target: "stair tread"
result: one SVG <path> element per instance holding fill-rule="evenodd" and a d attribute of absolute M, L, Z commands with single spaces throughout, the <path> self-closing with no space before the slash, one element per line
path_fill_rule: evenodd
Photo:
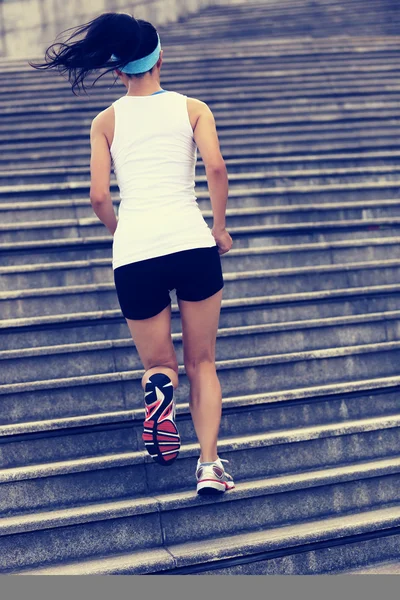
<path fill-rule="evenodd" d="M 236 483 L 235 489 L 219 498 L 198 496 L 193 489 L 175 491 L 167 493 L 153 494 L 98 503 L 93 503 L 32 513 L 25 513 L 2 517 L 0 524 L 0 536 L 55 527 L 63 527 L 75 524 L 139 514 L 177 510 L 221 502 L 225 503 L 265 495 L 282 493 L 294 490 L 368 478 L 400 473 L 400 456 L 371 461 L 364 461 L 316 470 L 310 470 L 265 478 L 250 479 Z"/>
<path fill-rule="evenodd" d="M 376 294 L 382 294 L 391 292 L 396 293 L 400 291 L 400 284 L 383 284 L 380 285 L 330 290 L 321 290 L 309 292 L 300 292 L 289 294 L 283 294 L 271 296 L 261 296 L 245 298 L 227 299 L 222 299 L 222 310 L 240 306 L 270 305 L 282 303 L 291 303 L 302 302 L 306 300 L 325 300 L 331 298 L 335 298 L 357 296 L 361 295 L 366 296 Z M 69 322 L 88 321 L 121 318 L 120 310 L 116 309 L 111 310 L 89 311 L 81 313 L 66 313 L 50 315 L 44 315 L 32 317 L 24 317 L 9 319 L 0 319 L 0 329 L 5 329 L 19 327 L 33 327 L 37 325 L 50 324 L 64 324 Z M 172 311 L 177 313 L 177 305 L 172 303 Z"/>
<path fill-rule="evenodd" d="M 400 427 L 400 415 L 392 414 L 381 417 L 366 418 L 294 428 L 289 428 L 239 437 L 221 438 L 219 444 L 219 451 L 222 453 L 241 449 L 258 448 L 280 444 L 294 443 L 306 440 L 320 439 L 324 437 L 335 437 L 369 431 L 375 431 Z M 26 480 L 101 469 L 153 462 L 145 450 L 128 452 L 114 453 L 70 460 L 60 460 L 56 462 L 37 464 L 19 467 L 0 469 L 0 483 Z M 185 457 L 198 457 L 199 443 L 182 444 L 178 461 Z"/>
<path fill-rule="evenodd" d="M 256 215 L 285 213 L 304 213 L 316 211 L 327 212 L 342 209 L 353 210 L 358 208 L 365 209 L 379 207 L 383 207 L 400 206 L 400 199 L 379 199 L 375 200 L 353 201 L 338 202 L 282 205 L 228 208 L 226 212 L 227 216 L 242 216 L 250 214 Z M 4 204 L 0 204 L 0 212 L 12 210 L 14 211 L 39 208 L 66 207 L 87 206 L 87 202 L 76 200 L 52 200 L 48 201 L 37 201 L 18 204 L 14 203 Z M 212 211 L 208 210 L 202 210 L 203 216 L 212 216 Z M 269 178 L 274 177 L 279 177 L 279 174 L 266 174 Z M 30 220 L 25 222 L 20 222 L 19 225 L 23 226 L 32 222 Z M 34 221 L 35 224 L 47 223 L 50 221 Z M 64 219 L 68 222 L 72 220 L 78 222 L 82 219 L 73 219 Z M 287 176 L 288 174 L 283 172 L 282 175 Z M 55 222 L 64 222 L 61 219 Z M 92 222 L 97 222 L 94 218 Z"/>
<path fill-rule="evenodd" d="M 254 394 L 223 398 L 223 409 L 233 409 L 251 406 L 259 406 L 263 404 L 270 404 L 288 401 L 317 398 L 323 396 L 333 397 L 340 395 L 359 393 L 365 391 L 370 392 L 381 389 L 397 388 L 400 384 L 400 376 L 386 377 L 309 387 Z M 130 410 L 74 416 L 63 418 L 24 422 L 6 425 L 0 425 L 0 437 L 13 436 L 42 432 L 101 424 L 127 422 L 134 421 L 138 423 L 143 419 L 144 409 L 138 408 Z M 177 408 L 177 417 L 179 421 L 180 415 L 189 415 L 189 403 L 178 403 Z"/>
<path fill-rule="evenodd" d="M 364 269 L 385 268 L 400 265 L 400 258 L 394 258 L 392 259 L 381 259 L 342 263 L 309 265 L 300 267 L 288 267 L 269 269 L 248 270 L 224 273 L 224 277 L 227 281 L 251 278 L 282 277 L 289 275 L 305 274 L 310 273 L 324 273 Z M 93 283 L 37 288 L 32 288 L 4 291 L 0 292 L 0 299 L 17 298 L 21 297 L 54 295 L 60 293 L 78 293 L 83 291 L 87 292 L 101 290 L 114 289 L 114 284 L 110 281 L 102 283 Z M 332 291 L 328 289 L 323 291 L 327 292 Z M 348 290 L 357 288 L 346 288 Z"/>
<path fill-rule="evenodd" d="M 400 349 L 400 341 L 378 342 L 348 346 L 307 350 L 280 354 L 255 356 L 240 358 L 216 360 L 216 369 L 233 368 L 282 363 L 293 361 L 333 358 L 341 356 L 359 355 L 371 352 L 382 352 Z M 31 390 L 60 388 L 72 385 L 83 385 L 135 379 L 141 379 L 143 374 L 143 368 L 131 370 L 121 370 L 108 373 L 90 374 L 76 376 L 7 384 L 0 384 L 0 395 Z M 184 373 L 184 366 L 180 364 L 179 369 L 180 374 Z"/>
<path fill-rule="evenodd" d="M 349 574 L 396 574 L 400 574 L 400 561 L 396 560 L 377 563 L 373 563 L 365 567 L 362 567 L 358 569 L 346 570 L 341 573 L 342 575 Z"/>
<path fill-rule="evenodd" d="M 281 322 L 227 327 L 218 329 L 217 337 L 219 338 L 242 335 L 305 329 L 320 327 L 360 324 L 400 318 L 400 310 L 371 313 L 315 319 L 306 319 L 295 321 L 285 321 Z M 18 359 L 88 351 L 92 351 L 134 346 L 133 340 L 128 337 L 91 341 L 87 341 L 64 344 L 0 351 L 0 360 Z M 170 334 L 174 342 L 180 341 L 183 334 L 179 332 Z"/>
<path fill-rule="evenodd" d="M 398 245 L 400 241 L 400 237 L 396 236 L 390 236 L 382 238 L 366 238 L 347 240 L 339 240 L 293 244 L 292 245 L 284 244 L 276 246 L 258 246 L 242 248 L 232 248 L 228 254 L 224 256 L 223 260 L 228 260 L 232 257 L 241 256 L 286 254 L 314 251 L 315 250 L 328 250 L 361 248 L 371 246 L 376 247 Z M 0 266 L 0 274 L 33 272 L 41 270 L 48 270 L 66 268 L 76 268 L 96 265 L 103 266 L 107 266 L 111 264 L 111 258 L 84 258 L 70 260 L 25 264 L 26 263 L 7 266 Z M 78 245 L 88 238 L 69 238 L 66 240 L 55 240 L 63 246 L 62 242 L 68 242 L 63 245 Z M 13 249 L 16 245 L 9 243 L 10 249 Z M 6 246 L 6 244 L 0 245 L 0 248 Z"/>
<path fill-rule="evenodd" d="M 110 557 L 105 557 L 84 561 L 76 561 L 48 567 L 42 567 L 26 570 L 25 574 L 78 573 L 106 573 L 131 568 L 137 565 L 139 569 L 146 561 L 162 562 L 161 570 L 173 569 L 172 565 L 180 567 L 205 563 L 209 565 L 221 560 L 285 548 L 300 546 L 304 544 L 326 540 L 333 540 L 347 536 L 379 531 L 398 526 L 400 522 L 400 506 L 394 506 L 389 508 L 371 510 L 338 517 L 334 517 L 260 531 L 239 534 L 218 538 L 172 545 L 166 547 Z"/>

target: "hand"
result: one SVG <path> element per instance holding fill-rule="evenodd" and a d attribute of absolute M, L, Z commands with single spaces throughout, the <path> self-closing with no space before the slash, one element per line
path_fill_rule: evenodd
<path fill-rule="evenodd" d="M 218 251 L 220 255 L 227 253 L 231 249 L 233 242 L 231 236 L 225 228 L 222 229 L 218 228 L 214 228 L 211 230 L 216 242 L 218 247 Z"/>

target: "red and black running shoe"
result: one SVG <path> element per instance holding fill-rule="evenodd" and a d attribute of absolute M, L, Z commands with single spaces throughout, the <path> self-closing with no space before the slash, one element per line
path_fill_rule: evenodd
<path fill-rule="evenodd" d="M 165 373 L 155 373 L 149 379 L 145 387 L 145 407 L 146 413 L 142 438 L 148 452 L 155 461 L 163 465 L 171 465 L 178 456 L 180 448 L 180 436 L 175 421 L 175 412 L 174 389 L 171 379 Z"/>

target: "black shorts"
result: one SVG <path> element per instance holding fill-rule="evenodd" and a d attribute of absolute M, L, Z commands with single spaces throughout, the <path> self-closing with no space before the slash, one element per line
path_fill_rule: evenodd
<path fill-rule="evenodd" d="M 155 316 L 167 307 L 171 302 L 170 291 L 175 289 L 177 298 L 189 301 L 201 301 L 213 295 L 222 289 L 224 285 L 221 260 L 216 244 L 215 246 L 185 250 L 120 266 L 114 269 L 114 279 L 121 310 L 125 318 L 136 320 L 146 319 Z"/>

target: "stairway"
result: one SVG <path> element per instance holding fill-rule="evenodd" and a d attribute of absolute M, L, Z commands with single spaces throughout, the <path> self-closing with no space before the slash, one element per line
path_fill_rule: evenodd
<path fill-rule="evenodd" d="M 222 260 L 225 284 L 217 347 L 217 366 L 224 396 L 219 455 L 227 460 L 238 487 L 221 498 L 196 497 L 194 473 L 199 451 L 187 403 L 189 387 L 184 371 L 179 313 L 173 292 L 173 338 L 179 361 L 178 418 L 183 444 L 178 461 L 168 470 L 152 462 L 142 447 L 143 396 L 140 383 L 143 369 L 118 305 L 111 269 L 111 237 L 94 214 L 89 201 L 89 130 L 92 117 L 125 92 L 107 76 L 99 80 L 88 97 L 74 97 L 63 78 L 32 70 L 20 61 L 1 61 L 0 68 L 0 461 L 0 572 L 19 574 L 306 574 L 360 572 L 398 572 L 400 560 L 400 108 L 398 6 L 388 0 L 268 0 L 210 8 L 160 31 L 165 48 L 162 87 L 203 99 L 214 111 L 231 182 L 227 221 L 235 246 Z M 198 158 L 196 188 L 199 204 L 208 223 L 212 218 L 203 162 Z M 113 177 L 112 192 L 117 211 L 119 190 Z"/>

